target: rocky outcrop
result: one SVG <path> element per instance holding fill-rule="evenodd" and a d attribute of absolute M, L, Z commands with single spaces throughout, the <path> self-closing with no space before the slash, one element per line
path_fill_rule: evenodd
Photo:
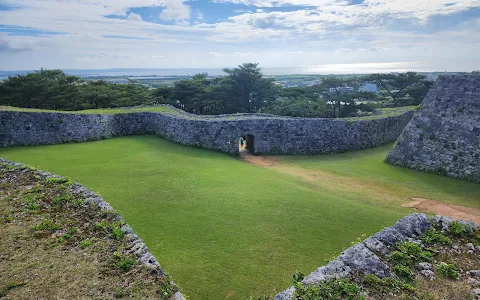
<path fill-rule="evenodd" d="M 238 155 L 238 141 L 241 136 L 249 135 L 253 136 L 253 152 L 259 154 L 310 154 L 342 152 L 367 148 L 386 144 L 396 140 L 413 115 L 413 111 L 408 111 L 400 115 L 376 119 L 335 119 L 278 117 L 261 114 L 248 114 L 213 116 L 197 116 L 176 110 L 170 114 L 165 113 L 143 112 L 116 114 L 87 114 L 36 112 L 0 111 L 0 147 L 66 143 L 105 139 L 118 136 L 146 134 L 157 135 L 184 145 L 199 147 Z"/>
<path fill-rule="evenodd" d="M 432 172 L 480 183 L 480 74 L 440 76 L 424 100 L 420 109 L 406 127 L 386 159 L 387 163 L 425 171 Z"/>
<path fill-rule="evenodd" d="M 402 241 L 410 241 L 420 244 L 419 237 L 425 233 L 433 226 L 437 228 L 444 228 L 448 230 L 449 224 L 454 221 L 449 217 L 436 216 L 429 220 L 428 215 L 415 213 L 407 216 L 401 219 L 393 226 L 388 227 L 359 243 L 347 249 L 339 256 L 326 265 L 319 268 L 304 278 L 301 284 L 308 285 L 317 285 L 330 279 L 336 278 L 340 279 L 359 274 L 374 274 L 380 278 L 393 275 L 385 259 L 386 255 L 392 251 L 394 245 Z M 294 298 L 295 288 L 291 287 L 275 296 L 275 300 L 289 300 Z M 472 222 L 459 221 L 472 230 L 479 227 Z M 430 275 L 429 269 L 428 265 L 421 265 L 423 273 Z"/>

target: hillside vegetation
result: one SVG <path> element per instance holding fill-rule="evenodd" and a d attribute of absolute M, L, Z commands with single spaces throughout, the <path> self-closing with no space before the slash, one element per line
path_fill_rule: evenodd
<path fill-rule="evenodd" d="M 11 165 L 0 161 L 0 298 L 15 299 L 80 299 L 86 297 L 92 299 L 124 298 L 145 299 L 169 299 L 177 290 L 168 277 L 153 271 L 139 263 L 131 253 L 127 253 L 131 246 L 125 241 L 127 235 L 121 228 L 122 224 L 113 212 L 103 210 L 74 191 L 72 182 L 66 179 L 50 177 L 29 167 Z"/>

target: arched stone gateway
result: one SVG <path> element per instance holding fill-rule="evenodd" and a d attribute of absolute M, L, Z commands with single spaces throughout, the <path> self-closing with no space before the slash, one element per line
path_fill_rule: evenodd
<path fill-rule="evenodd" d="M 242 114 L 215 116 L 196 116 L 171 108 L 172 113 L 140 112 L 117 114 L 86 114 L 43 112 L 0 111 L 0 147 L 64 143 L 104 139 L 118 136 L 148 134 L 154 134 L 184 145 L 194 146 L 238 155 L 239 151 L 238 144 L 239 138 L 243 135 L 250 140 L 251 149 L 249 151 L 256 154 L 316 154 L 342 152 L 373 147 L 386 144 L 396 140 L 413 115 L 413 111 L 407 111 L 399 115 L 372 119 L 351 119 L 294 118 L 260 114 Z"/>
<path fill-rule="evenodd" d="M 253 135 L 249 134 L 245 134 L 247 135 L 242 135 L 240 138 L 240 143 L 239 150 L 240 154 L 243 152 L 247 151 L 251 154 L 254 154 L 255 152 L 255 148 L 254 139 Z"/>

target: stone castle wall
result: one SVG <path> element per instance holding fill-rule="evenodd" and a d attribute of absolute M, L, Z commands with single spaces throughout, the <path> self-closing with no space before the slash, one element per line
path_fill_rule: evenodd
<path fill-rule="evenodd" d="M 475 182 L 480 182 L 480 74 L 440 76 L 422 103 L 422 108 L 416 113 L 411 122 L 407 125 L 393 149 L 387 157 L 386 162 L 419 170 L 438 173 Z"/>
<path fill-rule="evenodd" d="M 331 153 L 362 149 L 386 144 L 396 140 L 413 115 L 412 110 L 398 116 L 362 120 L 291 118 L 258 114 L 214 116 L 196 116 L 185 113 L 171 114 L 144 112 L 117 114 L 82 114 L 43 112 L 0 111 L 0 147 L 65 143 L 104 139 L 117 136 L 147 134 L 154 134 L 181 144 L 215 150 L 233 154 L 238 153 L 238 140 L 241 135 L 254 135 L 254 152 L 268 154 L 308 154 Z"/>

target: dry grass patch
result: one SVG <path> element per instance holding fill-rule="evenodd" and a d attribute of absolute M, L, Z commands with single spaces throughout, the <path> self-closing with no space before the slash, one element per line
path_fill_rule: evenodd
<path fill-rule="evenodd" d="M 166 276 L 150 270 L 138 262 L 125 251 L 128 246 L 120 228 L 121 224 L 113 213 L 101 210 L 77 195 L 71 193 L 69 180 L 60 179 L 48 179 L 36 171 L 23 167 L 19 168 L 0 163 L 0 253 L 0 297 L 6 297 L 10 299 L 80 299 L 84 298 L 95 299 L 129 298 L 140 299 L 168 299 L 177 289 Z"/>

